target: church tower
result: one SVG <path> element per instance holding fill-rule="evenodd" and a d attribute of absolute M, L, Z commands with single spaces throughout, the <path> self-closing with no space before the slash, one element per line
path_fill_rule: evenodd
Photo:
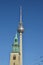
<path fill-rule="evenodd" d="M 10 65 L 23 65 L 22 58 L 22 34 L 24 31 L 23 25 L 22 22 L 22 7 L 20 7 L 20 20 L 19 25 L 17 31 L 19 34 L 20 43 L 18 45 L 18 40 L 17 33 L 14 39 L 14 43 L 12 45 L 12 52 L 10 54 Z"/>
<path fill-rule="evenodd" d="M 17 34 L 16 35 L 14 39 L 14 43 L 12 45 L 12 52 L 10 54 L 10 65 L 19 65 L 20 61 L 20 57 L 19 52 L 20 51 L 19 47 Z"/>

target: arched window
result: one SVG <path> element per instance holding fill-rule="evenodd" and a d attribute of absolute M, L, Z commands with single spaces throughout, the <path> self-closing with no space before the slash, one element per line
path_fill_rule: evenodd
<path fill-rule="evenodd" d="M 13 58 L 13 60 L 16 60 L 16 55 L 14 55 Z"/>
<path fill-rule="evenodd" d="M 15 65 L 15 63 L 12 64 Z"/>

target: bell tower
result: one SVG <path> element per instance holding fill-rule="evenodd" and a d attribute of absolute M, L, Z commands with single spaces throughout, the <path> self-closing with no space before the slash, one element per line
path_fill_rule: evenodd
<path fill-rule="evenodd" d="M 12 52 L 10 54 L 10 65 L 19 65 L 20 61 L 19 51 L 19 47 L 17 34 L 16 35 L 14 39 L 14 43 L 12 45 Z"/>

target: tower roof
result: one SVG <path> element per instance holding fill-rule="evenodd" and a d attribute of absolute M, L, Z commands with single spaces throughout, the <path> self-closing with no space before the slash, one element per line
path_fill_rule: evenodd
<path fill-rule="evenodd" d="M 12 45 L 12 52 L 18 53 L 19 51 L 19 46 L 18 41 L 17 32 L 16 35 L 14 39 L 14 43 Z"/>
<path fill-rule="evenodd" d="M 12 45 L 13 46 L 17 46 L 18 45 L 18 41 L 17 32 L 14 38 L 14 41 Z"/>
<path fill-rule="evenodd" d="M 14 39 L 14 45 L 19 43 L 18 42 L 17 32 L 16 35 Z"/>

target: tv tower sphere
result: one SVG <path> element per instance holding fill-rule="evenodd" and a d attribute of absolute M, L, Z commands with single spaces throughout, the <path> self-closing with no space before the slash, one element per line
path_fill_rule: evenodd
<path fill-rule="evenodd" d="M 18 27 L 18 31 L 19 33 L 23 33 L 24 31 L 24 29 L 22 23 L 20 22 Z"/>

